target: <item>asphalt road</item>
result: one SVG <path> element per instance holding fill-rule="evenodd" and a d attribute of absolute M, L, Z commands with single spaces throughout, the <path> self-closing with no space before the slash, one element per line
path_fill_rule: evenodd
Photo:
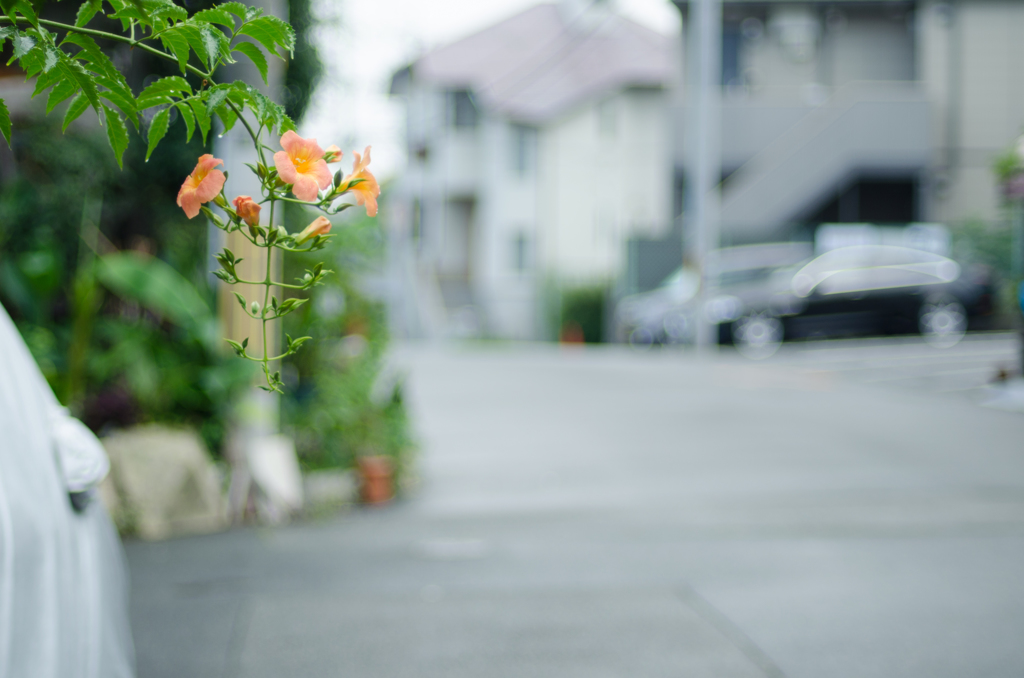
<path fill-rule="evenodd" d="M 419 478 L 404 500 L 382 510 L 357 509 L 326 520 L 126 547 L 133 576 L 133 619 L 140 676 L 423 676 L 466 677 L 759 676 L 799 678 L 1018 676 L 1024 674 L 1024 415 L 984 407 L 989 377 L 1018 354 L 1014 338 L 990 334 L 941 353 L 914 341 L 792 345 L 768 361 L 753 364 L 728 352 L 705 358 L 687 352 L 526 346 L 404 347 L 395 362 L 409 373 L 410 400 L 422 443 Z"/>

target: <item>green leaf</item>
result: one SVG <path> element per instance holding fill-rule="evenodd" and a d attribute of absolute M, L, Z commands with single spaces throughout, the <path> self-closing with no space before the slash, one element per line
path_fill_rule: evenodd
<path fill-rule="evenodd" d="M 69 33 L 67 37 L 62 41 L 61 46 L 72 43 L 82 49 L 73 58 L 89 63 L 95 72 L 104 74 L 110 77 L 118 79 L 127 87 L 126 82 L 109 57 L 102 50 L 91 36 L 75 33 Z"/>
<path fill-rule="evenodd" d="M 34 38 L 23 33 L 16 32 L 13 38 L 13 45 L 14 49 L 13 54 L 14 58 L 19 59 L 22 57 L 35 47 L 36 41 Z"/>
<path fill-rule="evenodd" d="M 195 115 L 197 124 L 201 132 L 204 144 L 206 143 L 211 124 L 210 118 L 204 102 L 197 98 L 193 98 L 187 101 Z"/>
<path fill-rule="evenodd" d="M 246 21 L 253 19 L 263 14 L 263 8 L 249 6 L 239 2 L 226 2 L 216 6 L 216 8 L 228 11 Z"/>
<path fill-rule="evenodd" d="M 235 113 L 233 109 L 226 105 L 221 105 L 216 109 L 215 113 L 221 120 L 223 128 L 221 134 L 225 134 L 231 130 L 236 122 L 238 117 Z"/>
<path fill-rule="evenodd" d="M 75 26 L 80 27 L 86 26 L 91 20 L 102 8 L 102 0 L 86 0 L 79 8 L 76 18 Z"/>
<path fill-rule="evenodd" d="M 161 2 L 155 4 L 159 5 L 150 10 L 150 17 L 155 19 L 160 18 L 167 18 L 179 21 L 185 21 L 188 17 L 187 10 L 171 2 Z"/>
<path fill-rule="evenodd" d="M 119 252 L 106 255 L 100 259 L 97 268 L 97 277 L 103 285 L 119 296 L 136 301 L 154 312 L 208 340 L 211 345 L 217 342 L 205 329 L 216 321 L 213 312 L 194 285 L 167 263 L 155 257 L 144 257 L 132 252 Z"/>
<path fill-rule="evenodd" d="M 256 44 L 248 42 L 240 42 L 234 46 L 233 51 L 239 52 L 249 58 L 257 68 L 265 84 L 268 84 L 268 62 L 263 52 Z"/>
<path fill-rule="evenodd" d="M 108 139 L 117 160 L 119 167 L 123 169 L 122 158 L 129 142 L 128 132 L 124 122 L 116 111 L 105 104 L 101 104 L 104 111 L 104 115 L 106 123 Z"/>
<path fill-rule="evenodd" d="M 195 119 L 191 107 L 186 103 L 177 103 L 175 105 L 185 122 L 187 135 L 186 139 L 186 143 L 191 140 L 195 129 Z"/>
<path fill-rule="evenodd" d="M 162 35 L 177 35 L 184 39 L 191 48 L 197 55 L 201 63 L 209 64 L 210 54 L 207 48 L 208 43 L 206 37 L 200 27 L 190 24 L 179 24 Z"/>
<path fill-rule="evenodd" d="M 175 103 L 172 96 L 182 97 L 191 95 L 192 91 L 190 86 L 184 78 L 177 76 L 167 76 L 152 83 L 141 92 L 137 98 L 137 106 L 139 110 L 158 105 Z"/>
<path fill-rule="evenodd" d="M 63 58 L 58 63 L 58 67 L 65 77 L 74 81 L 81 89 L 83 94 L 87 99 L 89 104 L 99 113 L 100 108 L 99 95 L 91 74 L 78 62 L 68 58 Z"/>
<path fill-rule="evenodd" d="M 32 5 L 24 0 L 18 0 L 11 9 L 15 12 L 19 13 L 27 19 L 34 27 L 38 28 L 38 23 L 39 21 Z"/>
<path fill-rule="evenodd" d="M 46 112 L 48 114 L 60 103 L 77 93 L 79 89 L 78 85 L 72 80 L 66 79 L 62 79 L 54 88 L 47 99 Z"/>
<path fill-rule="evenodd" d="M 207 96 L 205 97 L 207 113 L 210 114 L 226 100 L 228 95 L 228 88 L 225 86 L 218 86 L 209 90 Z"/>
<path fill-rule="evenodd" d="M 36 78 L 36 84 L 35 89 L 32 95 L 33 98 L 63 79 L 63 74 L 58 70 L 52 70 L 47 73 L 43 73 Z"/>
<path fill-rule="evenodd" d="M 147 162 L 160 141 L 166 134 L 169 126 L 169 120 L 170 108 L 166 108 L 157 113 L 150 124 L 148 135 L 148 147 L 146 157 Z"/>
<path fill-rule="evenodd" d="M 2 50 L 7 40 L 13 38 L 16 34 L 16 29 L 12 26 L 5 26 L 0 28 L 0 50 Z"/>
<path fill-rule="evenodd" d="M 248 305 L 246 300 L 240 293 L 232 291 L 238 302 L 244 310 L 248 311 Z"/>
<path fill-rule="evenodd" d="M 190 54 L 189 42 L 183 34 L 175 29 L 170 29 L 160 34 L 160 38 L 164 48 L 174 54 L 178 61 L 180 70 L 183 74 L 187 72 L 186 68 Z"/>
<path fill-rule="evenodd" d="M 107 89 L 99 91 L 99 96 L 106 99 L 116 105 L 132 122 L 136 129 L 138 128 L 138 122 L 136 101 L 128 88 L 115 80 L 104 76 L 97 76 L 96 82 Z"/>
<path fill-rule="evenodd" d="M 43 62 L 41 67 L 43 72 L 47 73 L 51 71 L 63 55 L 57 47 L 49 41 L 45 41 L 41 46 L 42 56 Z"/>
<path fill-rule="evenodd" d="M 276 17 L 270 16 L 261 16 L 243 24 L 238 33 L 250 36 L 259 42 L 271 53 L 282 57 L 285 56 L 277 51 L 278 44 L 290 53 L 294 52 L 295 40 L 294 32 L 289 24 Z"/>
<path fill-rule="evenodd" d="M 79 92 L 72 101 L 65 115 L 61 131 L 65 131 L 72 122 L 79 117 L 88 109 L 90 104 L 88 98 L 83 92 Z"/>
<path fill-rule="evenodd" d="M 9 112 L 4 101 L 0 98 L 0 134 L 2 134 L 6 142 L 10 145 L 12 128 L 12 125 Z"/>
<path fill-rule="evenodd" d="M 220 24 L 228 27 L 233 31 L 237 25 L 234 17 L 231 12 L 222 7 L 214 7 L 214 8 L 203 10 L 196 13 L 192 16 L 191 21 L 199 21 Z"/>

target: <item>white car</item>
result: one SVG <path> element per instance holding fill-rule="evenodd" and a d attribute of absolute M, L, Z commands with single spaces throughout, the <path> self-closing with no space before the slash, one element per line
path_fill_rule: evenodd
<path fill-rule="evenodd" d="M 134 656 L 128 620 L 126 565 L 118 536 L 100 501 L 92 499 L 94 488 L 109 468 L 105 452 L 91 432 L 61 407 L 6 312 L 0 306 L 0 678 L 128 678 L 134 675 Z"/>

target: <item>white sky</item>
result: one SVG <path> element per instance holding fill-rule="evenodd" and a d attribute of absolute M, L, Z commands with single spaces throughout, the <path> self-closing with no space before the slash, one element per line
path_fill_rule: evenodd
<path fill-rule="evenodd" d="M 314 10 L 322 25 L 318 41 L 327 72 L 300 129 L 304 136 L 315 136 L 322 147 L 337 143 L 345 153 L 343 168 L 351 159 L 350 151 L 373 145 L 371 169 L 381 181 L 399 171 L 405 161 L 402 139 L 403 118 L 398 103 L 388 99 L 387 91 L 391 74 L 429 49 L 452 42 L 539 3 L 535 0 L 375 0 L 371 2 L 324 0 L 314 0 Z M 678 13 L 668 0 L 615 0 L 620 12 L 641 23 L 668 35 L 679 31 Z"/>

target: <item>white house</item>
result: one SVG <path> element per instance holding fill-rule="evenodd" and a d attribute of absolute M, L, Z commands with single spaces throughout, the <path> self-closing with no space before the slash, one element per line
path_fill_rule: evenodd
<path fill-rule="evenodd" d="M 604 2 L 566 2 L 536 6 L 469 37 L 429 52 L 393 77 L 392 92 L 406 101 L 409 166 L 391 193 L 398 248 L 405 242 L 406 267 L 417 271 L 406 287 L 416 287 L 417 308 L 400 314 L 398 332 L 429 334 L 456 326 L 466 333 L 513 338 L 534 338 L 544 335 L 544 291 L 554 286 L 607 281 L 621 272 L 625 239 L 636 234 L 658 235 L 670 229 L 672 202 L 672 150 L 667 87 L 674 81 L 678 60 L 673 40 L 622 17 Z"/>

